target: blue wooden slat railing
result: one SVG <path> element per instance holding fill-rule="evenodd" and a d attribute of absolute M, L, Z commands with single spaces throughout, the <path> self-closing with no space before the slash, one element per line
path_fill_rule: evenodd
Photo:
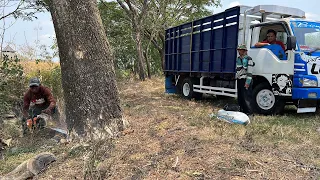
<path fill-rule="evenodd" d="M 235 73 L 235 63 L 237 55 L 236 48 L 238 44 L 238 34 L 239 24 L 240 6 L 231 8 L 223 12 L 197 20 L 180 25 L 166 30 L 165 51 L 165 72 L 198 72 L 221 73 Z"/>

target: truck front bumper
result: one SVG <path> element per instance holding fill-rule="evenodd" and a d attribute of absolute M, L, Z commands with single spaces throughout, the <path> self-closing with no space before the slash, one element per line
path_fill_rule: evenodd
<path fill-rule="evenodd" d="M 292 99 L 294 100 L 298 100 L 297 103 L 297 113 L 315 112 L 317 108 L 318 106 L 319 108 L 320 96 L 320 88 L 293 88 L 292 91 Z"/>
<path fill-rule="evenodd" d="M 320 88 L 293 88 L 292 91 L 292 99 L 296 99 L 299 100 L 304 99 L 315 100 L 319 100 L 320 98 Z"/>

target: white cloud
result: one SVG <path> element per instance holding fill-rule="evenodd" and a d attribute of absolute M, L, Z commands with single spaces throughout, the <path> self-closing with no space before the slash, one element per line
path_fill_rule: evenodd
<path fill-rule="evenodd" d="M 232 7 L 241 5 L 239 1 L 233 1 L 235 2 L 231 2 L 228 6 L 228 8 L 231 8 Z"/>
<path fill-rule="evenodd" d="M 312 13 L 310 13 L 306 12 L 305 15 L 306 15 L 306 19 L 311 20 L 320 20 L 320 15 Z"/>

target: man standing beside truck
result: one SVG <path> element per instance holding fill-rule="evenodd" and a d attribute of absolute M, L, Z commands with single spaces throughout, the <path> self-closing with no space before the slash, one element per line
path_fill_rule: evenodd
<path fill-rule="evenodd" d="M 247 55 L 247 49 L 245 44 L 240 44 L 237 48 L 239 55 L 237 59 L 236 66 L 236 77 L 237 81 L 238 103 L 240 107 L 241 112 L 248 114 L 248 115 L 253 114 L 252 104 L 253 100 L 252 96 L 252 75 L 254 63 L 251 57 Z"/>

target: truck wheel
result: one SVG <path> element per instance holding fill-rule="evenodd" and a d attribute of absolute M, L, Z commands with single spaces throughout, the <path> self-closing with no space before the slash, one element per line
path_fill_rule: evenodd
<path fill-rule="evenodd" d="M 253 107 L 255 107 L 255 111 L 260 114 L 269 115 L 275 114 L 282 113 L 285 105 L 285 102 L 279 98 L 280 97 L 274 95 L 269 84 L 267 83 L 263 83 L 258 85 L 253 89 L 253 98 L 254 102 Z"/>
<path fill-rule="evenodd" d="M 194 92 L 193 89 L 194 82 L 193 80 L 189 78 L 185 78 L 182 83 L 181 88 L 181 92 L 182 96 L 188 99 L 193 99 L 191 98 L 200 99 L 202 95 L 203 94 L 196 92 Z"/>

